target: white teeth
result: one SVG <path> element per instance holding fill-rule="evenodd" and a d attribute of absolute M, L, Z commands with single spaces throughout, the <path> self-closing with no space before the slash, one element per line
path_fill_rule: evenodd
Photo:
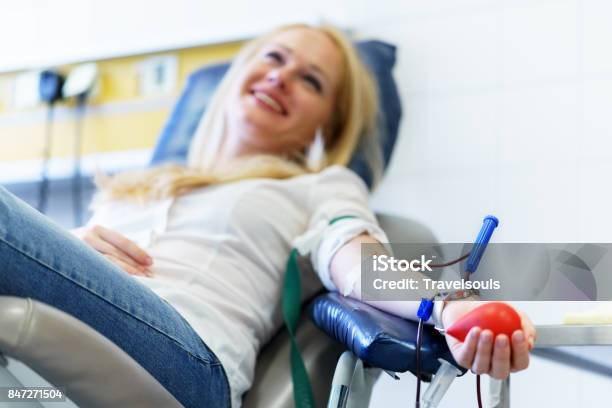
<path fill-rule="evenodd" d="M 279 103 L 264 93 L 255 91 L 257 92 L 254 92 L 254 96 L 266 104 L 279 113 L 283 114 L 283 110 Z"/>

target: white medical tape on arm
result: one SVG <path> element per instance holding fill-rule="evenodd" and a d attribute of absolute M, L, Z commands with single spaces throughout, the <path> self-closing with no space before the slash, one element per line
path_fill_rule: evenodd
<path fill-rule="evenodd" d="M 339 289 L 342 295 L 346 297 L 350 295 L 354 290 L 357 283 L 361 278 L 361 264 L 359 263 L 354 266 L 348 273 L 345 278 L 344 287 Z"/>

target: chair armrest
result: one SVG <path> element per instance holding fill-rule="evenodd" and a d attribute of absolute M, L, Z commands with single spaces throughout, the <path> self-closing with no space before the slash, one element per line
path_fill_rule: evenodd
<path fill-rule="evenodd" d="M 402 372 L 409 371 L 416 375 L 416 343 L 418 323 L 400 318 L 353 299 L 341 296 L 335 292 L 317 296 L 310 306 L 311 315 L 315 324 L 330 336 L 341 343 L 367 364 L 386 370 L 396 372 Z M 429 325 L 424 325 L 421 352 L 421 371 L 424 379 L 430 378 L 437 370 L 440 365 L 439 357 L 458 367 L 462 373 L 468 371 L 458 366 L 448 348 L 444 337 Z"/>

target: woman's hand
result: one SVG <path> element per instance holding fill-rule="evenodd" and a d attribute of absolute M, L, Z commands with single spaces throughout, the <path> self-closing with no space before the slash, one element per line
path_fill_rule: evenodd
<path fill-rule="evenodd" d="M 152 259 L 146 252 L 133 242 L 118 232 L 97 225 L 92 227 L 83 227 L 70 231 L 79 238 L 102 254 L 129 274 L 134 275 L 151 277 L 152 273 L 149 268 L 153 263 Z"/>
<path fill-rule="evenodd" d="M 446 340 L 453 356 L 459 365 L 470 370 L 476 374 L 488 374 L 495 379 L 505 379 L 511 373 L 526 369 L 529 364 L 529 351 L 533 348 L 536 332 L 531 320 L 523 312 L 516 310 L 521 318 L 522 330 L 515 330 L 510 340 L 507 335 L 500 334 L 494 339 L 491 330 L 482 330 L 478 327 L 472 328 L 463 342 L 447 335 Z M 467 313 L 483 304 L 479 301 L 451 301 L 444 308 L 442 314 L 442 320 L 444 327 L 448 327 Z"/>

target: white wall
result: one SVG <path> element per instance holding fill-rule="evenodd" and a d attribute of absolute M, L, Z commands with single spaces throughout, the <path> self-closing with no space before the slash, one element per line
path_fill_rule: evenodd
<path fill-rule="evenodd" d="M 226 0 L 220 1 L 198 0 L 4 0 L 0 4 L 0 56 L 0 72 L 10 70 L 58 65 L 68 63 L 168 49 L 241 39 L 258 34 L 275 26 L 293 21 L 316 21 L 320 18 L 328 18 L 339 24 L 345 24 L 349 0 L 336 0 L 332 3 L 322 0 L 311 0 L 307 2 L 281 2 L 277 0 Z"/>
<path fill-rule="evenodd" d="M 400 47 L 396 72 L 404 107 L 400 138 L 388 174 L 372 203 L 376 209 L 409 216 L 432 228 L 442 242 L 470 242 L 477 235 L 483 215 L 494 214 L 500 218 L 500 226 L 493 235 L 496 242 L 612 242 L 612 195 L 608 181 L 612 173 L 612 53 L 609 43 L 612 33 L 612 3 L 604 0 L 391 0 L 375 3 L 364 1 L 356 13 L 360 34 L 386 39 Z M 535 358 L 529 370 L 514 376 L 512 391 L 513 406 L 600 406 L 612 381 Z M 410 404 L 414 394 L 414 377 L 405 374 L 399 384 L 384 375 L 375 391 L 373 408 Z M 591 308 L 588 303 L 521 304 L 537 324 L 560 323 L 565 312 Z M 474 377 L 469 375 L 456 382 L 442 407 L 476 406 Z M 610 364 L 609 353 L 593 355 Z"/>
<path fill-rule="evenodd" d="M 399 59 L 396 73 L 404 106 L 404 115 L 398 147 L 387 178 L 374 202 L 377 208 L 412 216 L 433 228 L 441 240 L 470 240 L 478 230 L 482 215 L 492 213 L 500 217 L 501 227 L 495 234 L 498 241 L 532 242 L 593 241 L 610 242 L 612 218 L 606 215 L 612 196 L 606 182 L 612 173 L 612 121 L 609 114 L 612 103 L 612 52 L 608 43 L 612 35 L 612 4 L 602 0 L 548 0 L 512 1 L 490 0 L 441 0 L 430 2 L 398 0 L 385 2 L 386 7 L 363 7 L 360 28 L 364 34 L 387 39 L 399 46 Z"/>

